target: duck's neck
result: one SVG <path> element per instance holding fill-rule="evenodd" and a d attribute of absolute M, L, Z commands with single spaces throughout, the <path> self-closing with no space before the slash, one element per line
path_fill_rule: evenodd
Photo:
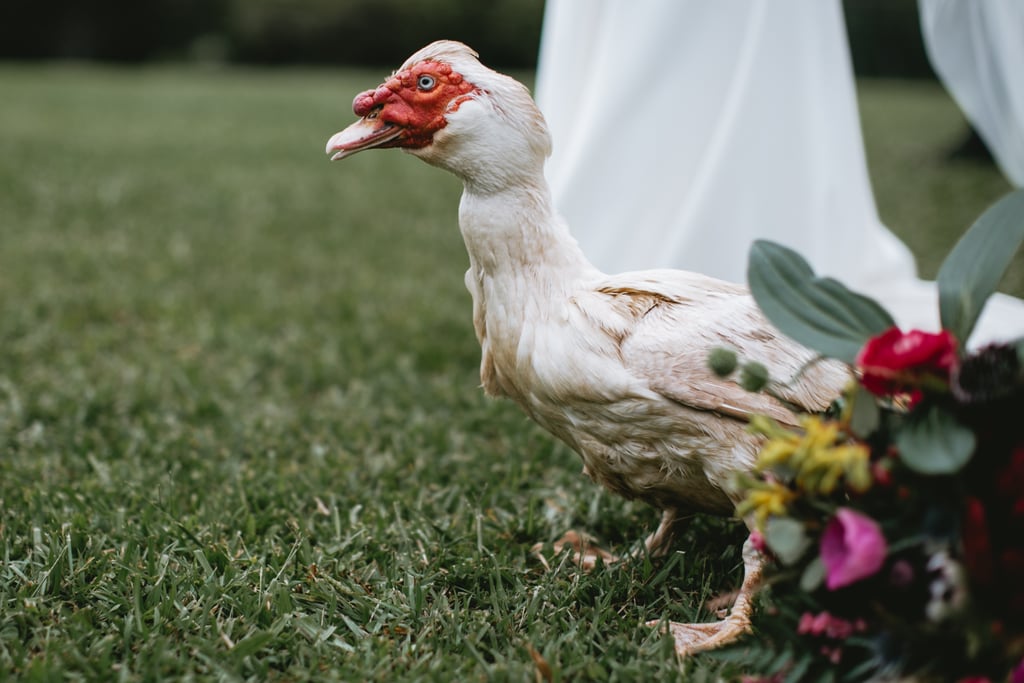
<path fill-rule="evenodd" d="M 470 268 L 466 275 L 466 284 L 473 298 L 473 323 L 482 350 L 481 382 L 488 395 L 513 397 L 532 415 L 527 391 L 520 383 L 530 376 L 528 369 L 533 341 L 531 335 L 536 326 L 564 317 L 566 304 L 581 281 L 600 274 L 585 257 L 563 221 L 555 214 L 547 185 L 517 184 L 496 192 L 475 190 L 468 182 L 460 204 L 460 225 L 470 259 Z"/>
<path fill-rule="evenodd" d="M 520 282 L 528 286 L 529 281 L 543 281 L 549 285 L 557 281 L 569 282 L 596 271 L 586 258 L 565 224 L 555 211 L 547 185 L 541 182 L 516 184 L 497 191 L 482 191 L 467 183 L 460 205 L 459 223 L 471 262 L 471 268 L 480 279 L 493 279 L 509 285 Z"/>

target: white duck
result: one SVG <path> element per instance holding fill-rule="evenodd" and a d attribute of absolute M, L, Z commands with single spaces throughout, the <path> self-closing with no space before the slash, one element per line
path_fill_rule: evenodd
<path fill-rule="evenodd" d="M 474 51 L 459 42 L 437 41 L 415 53 L 383 84 L 354 98 L 354 111 L 361 119 L 330 138 L 326 149 L 335 161 L 366 149 L 397 147 L 458 176 L 465 183 L 458 218 L 471 263 L 465 281 L 472 296 L 474 326 L 482 350 L 481 379 L 487 394 L 512 398 L 534 420 L 574 449 L 582 458 L 586 475 L 622 496 L 644 500 L 663 512 L 661 524 L 645 541 L 645 550 L 654 555 L 666 552 L 686 515 L 695 511 L 732 515 L 736 501 L 730 494 L 730 477 L 752 468 L 760 442 L 744 429 L 751 414 L 765 414 L 790 425 L 796 418 L 783 404 L 764 394 L 752 394 L 706 369 L 709 350 L 724 345 L 766 365 L 774 378 L 793 378 L 814 354 L 781 336 L 760 314 L 744 287 L 688 272 L 656 270 L 608 276 L 591 265 L 554 209 L 542 168 L 552 146 L 545 122 L 525 86 L 480 64 Z M 748 540 L 744 548 L 745 577 L 729 618 L 712 624 L 668 624 L 681 655 L 730 641 L 749 628 L 750 600 L 760 572 L 760 559 Z M 816 364 L 793 385 L 779 388 L 784 399 L 807 412 L 823 410 L 849 379 L 841 365 Z M 593 567 L 597 552 L 580 550 L 579 561 Z"/>

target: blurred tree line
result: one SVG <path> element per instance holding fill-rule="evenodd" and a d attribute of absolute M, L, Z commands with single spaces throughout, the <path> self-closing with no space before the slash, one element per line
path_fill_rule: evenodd
<path fill-rule="evenodd" d="M 159 60 L 187 60 L 273 64 L 322 63 L 393 66 L 415 49 L 439 37 L 463 40 L 482 53 L 488 63 L 501 67 L 533 68 L 536 61 L 545 0 L 3 0 L 0 4 L 0 59 L 79 59 L 128 62 Z M 923 50 L 918 21 L 916 0 L 843 0 L 855 68 L 860 75 L 912 77 L 932 76 Z"/>
<path fill-rule="evenodd" d="M 81 59 L 126 62 L 175 59 L 256 63 L 336 63 L 392 66 L 415 49 L 439 37 L 462 40 L 485 52 L 489 63 L 504 66 L 529 66 L 536 62 L 544 0 L 4 0 L 0 5 L 0 59 Z"/>

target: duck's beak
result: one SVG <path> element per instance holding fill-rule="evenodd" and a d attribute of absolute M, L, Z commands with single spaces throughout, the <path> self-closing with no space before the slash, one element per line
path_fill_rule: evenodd
<path fill-rule="evenodd" d="M 395 124 L 383 121 L 379 114 L 381 109 L 377 108 L 361 119 L 331 137 L 328 141 L 326 147 L 326 153 L 330 155 L 332 161 L 341 159 L 367 149 L 391 146 L 404 133 L 404 128 Z"/>

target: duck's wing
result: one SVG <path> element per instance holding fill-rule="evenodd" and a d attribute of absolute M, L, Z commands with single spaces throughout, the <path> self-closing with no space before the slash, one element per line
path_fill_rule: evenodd
<path fill-rule="evenodd" d="M 797 425 L 797 412 L 821 412 L 835 399 L 851 377 L 847 366 L 834 361 L 815 361 L 815 354 L 782 335 L 760 313 L 745 287 L 682 271 L 665 270 L 610 276 L 595 282 L 581 306 L 592 308 L 590 313 L 617 342 L 621 362 L 631 374 L 646 381 L 651 389 L 685 406 L 745 421 L 760 413 L 788 425 Z M 772 381 L 772 394 L 748 392 L 733 380 L 718 377 L 708 366 L 709 353 L 718 346 L 735 351 L 741 360 L 763 363 Z"/>

